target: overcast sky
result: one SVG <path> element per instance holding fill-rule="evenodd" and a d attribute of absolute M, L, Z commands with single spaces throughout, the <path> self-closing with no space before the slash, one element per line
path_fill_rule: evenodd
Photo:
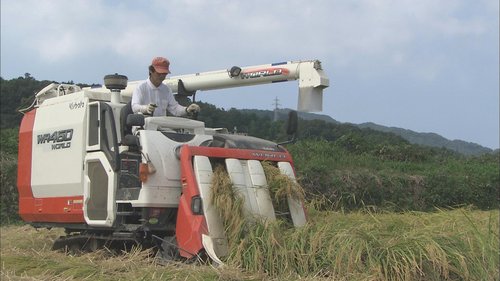
<path fill-rule="evenodd" d="M 435 132 L 447 138 L 473 142 L 492 148 L 499 148 L 499 0 L 331 0 L 319 1 L 269 0 L 243 1 L 195 0 L 121 1 L 77 0 L 1 0 L 1 76 L 5 79 L 17 78 L 27 72 L 38 80 L 71 81 L 82 83 L 103 83 L 103 75 L 117 72 L 128 76 L 129 80 L 144 80 L 147 76 L 147 67 L 155 55 L 170 58 L 172 76 L 228 68 L 234 65 L 247 66 L 294 60 L 319 59 L 330 79 L 330 87 L 325 90 L 322 113 L 342 122 L 358 123 L 369 122 L 424 132 Z M 282 107 L 297 108 L 297 82 L 197 93 L 197 99 L 224 108 L 242 108 L 273 109 L 273 100 L 277 96 Z"/>

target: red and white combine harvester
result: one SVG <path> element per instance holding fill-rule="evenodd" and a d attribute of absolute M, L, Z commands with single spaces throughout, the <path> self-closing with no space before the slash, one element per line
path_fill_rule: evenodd
<path fill-rule="evenodd" d="M 132 243 L 172 250 L 172 244 L 180 257 L 189 258 L 205 252 L 214 260 L 227 255 L 227 240 L 219 213 L 210 202 L 212 169 L 215 164 L 222 164 L 228 172 L 234 188 L 245 200 L 244 207 L 245 214 L 274 221 L 277 215 L 288 215 L 296 227 L 306 223 L 303 202 L 288 198 L 289 213 L 276 215 L 269 193 L 261 161 L 271 161 L 288 177 L 295 179 L 292 158 L 280 144 L 254 137 L 230 134 L 223 130 L 206 128 L 203 122 L 181 117 L 150 117 L 132 113 L 129 104 L 133 90 L 140 82 L 128 82 L 125 76 L 115 74 L 105 76 L 105 88 L 81 88 L 75 85 L 53 83 L 36 94 L 33 105 L 23 111 L 24 115 L 20 128 L 18 170 L 19 212 L 22 219 L 35 227 L 63 227 L 67 235 L 60 238 L 54 243 L 54 248 L 86 249 L 93 250 L 108 243 Z M 198 90 L 209 90 L 299 80 L 298 111 L 321 111 L 323 89 L 329 86 L 329 81 L 317 60 L 278 63 L 175 76 L 163 81 L 179 96 L 193 95 Z"/>

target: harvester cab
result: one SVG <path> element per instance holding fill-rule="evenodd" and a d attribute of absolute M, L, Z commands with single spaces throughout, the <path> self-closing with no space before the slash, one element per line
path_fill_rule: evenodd
<path fill-rule="evenodd" d="M 295 227 L 307 223 L 302 200 L 289 196 L 287 212 L 275 212 L 262 162 L 271 162 L 283 174 L 295 181 L 292 158 L 285 148 L 273 142 L 249 136 L 230 134 L 226 130 L 206 128 L 202 121 L 176 117 L 149 117 L 132 113 L 129 104 L 133 90 L 140 82 L 128 82 L 126 76 L 115 74 L 105 76 L 105 86 L 101 88 L 81 88 L 75 85 L 51 84 L 36 94 L 34 104 L 25 110 L 19 133 L 18 187 L 19 193 L 19 212 L 22 219 L 36 227 L 63 227 L 67 234 L 56 241 L 53 248 L 90 249 L 113 243 L 132 243 L 144 245 L 159 245 L 164 251 L 171 250 L 180 256 L 188 259 L 205 252 L 216 262 L 228 254 L 228 243 L 223 220 L 219 212 L 212 202 L 214 191 L 212 187 L 215 166 L 222 166 L 230 179 L 233 191 L 243 200 L 243 212 L 246 216 L 271 222 L 279 216 L 287 216 Z M 210 90 L 286 81 L 299 80 L 298 109 L 302 111 L 317 111 L 322 109 L 322 92 L 329 82 L 318 61 L 297 61 L 222 70 L 171 77 L 163 82 L 179 95 L 190 96 L 199 90 Z M 292 113 L 287 131 L 294 135 L 296 126 L 296 113 Z"/>

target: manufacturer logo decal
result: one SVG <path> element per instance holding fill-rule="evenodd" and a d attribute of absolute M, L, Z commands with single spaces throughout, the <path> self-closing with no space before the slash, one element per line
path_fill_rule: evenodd
<path fill-rule="evenodd" d="M 37 135 L 37 144 L 44 144 L 48 143 L 48 144 L 52 143 L 51 148 L 52 150 L 69 148 L 71 145 L 71 141 L 73 134 L 73 129 L 65 129 L 67 130 L 62 130 L 56 131 L 52 133 L 41 134 Z"/>
<path fill-rule="evenodd" d="M 83 101 L 79 101 L 81 102 L 73 102 L 69 103 L 69 107 L 71 110 L 76 109 L 83 108 L 85 106 L 85 102 Z"/>
<path fill-rule="evenodd" d="M 270 153 L 266 153 L 254 152 L 253 151 L 252 156 L 257 157 L 262 157 L 270 159 L 282 159 L 286 158 L 286 155 L 280 154 Z"/>
<path fill-rule="evenodd" d="M 285 68 L 276 68 L 272 67 L 272 68 L 259 69 L 253 70 L 247 70 L 241 73 L 242 80 L 243 79 L 247 79 L 272 76 L 282 75 L 286 75 L 285 76 L 289 74 L 289 70 Z"/>

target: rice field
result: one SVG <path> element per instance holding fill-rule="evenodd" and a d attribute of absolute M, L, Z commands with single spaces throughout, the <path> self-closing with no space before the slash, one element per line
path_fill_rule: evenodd
<path fill-rule="evenodd" d="M 270 276 L 290 275 L 294 277 L 322 277 L 340 280 L 499 280 L 498 212 L 485 212 L 460 209 L 451 211 L 438 211 L 434 213 L 411 213 L 399 214 L 389 213 L 375 214 L 359 212 L 350 214 L 330 213 L 311 213 L 309 225 L 297 230 L 284 230 L 279 223 L 252 228 L 248 236 L 239 242 L 238 248 L 228 260 L 231 265 L 255 272 L 264 272 Z"/>
<path fill-rule="evenodd" d="M 500 280 L 499 263 L 499 210 L 483 211 L 468 207 L 447 210 L 437 209 L 432 212 L 376 212 L 368 208 L 353 212 L 317 211 L 314 203 L 308 203 L 308 224 L 299 228 L 292 228 L 287 220 L 260 223 L 242 216 L 242 200 L 234 191 L 224 169 L 215 169 L 214 174 L 212 203 L 216 206 L 223 220 L 229 242 L 229 255 L 223 258 L 225 265 L 217 266 L 202 261 L 172 262 L 166 264 L 148 250 L 133 249 L 125 253 L 117 253 L 106 249 L 91 253 L 70 254 L 50 250 L 54 240 L 64 233 L 62 229 L 35 229 L 27 225 L 14 225 L 1 227 L 1 280 L 382 280 Z M 303 192 L 296 183 L 280 176 L 273 166 L 264 165 L 271 195 L 277 208 L 282 208 L 287 197 L 303 198 Z"/>
<path fill-rule="evenodd" d="M 1 227 L 1 280 L 499 280 L 499 211 L 480 211 L 463 208 L 452 210 L 438 210 L 432 213 L 372 213 L 365 211 L 345 214 L 336 212 L 323 212 L 309 211 L 309 224 L 296 230 L 286 228 L 282 223 L 256 225 L 249 230 L 245 237 L 235 243 L 224 267 L 215 267 L 207 264 L 174 262 L 166 265 L 160 262 L 147 251 L 133 250 L 127 253 L 115 254 L 105 250 L 77 255 L 72 255 L 49 250 L 54 240 L 64 232 L 59 229 L 34 229 L 28 225 Z"/>
<path fill-rule="evenodd" d="M 228 175 L 223 169 L 215 169 L 212 185 L 217 192 L 213 193 L 212 201 L 220 213 L 225 225 L 229 243 L 229 255 L 226 259 L 226 264 L 252 272 L 260 272 L 272 277 L 289 276 L 293 278 L 309 277 L 354 280 L 494 280 L 499 278 L 499 224 L 498 212 L 484 212 L 467 209 L 449 210 L 437 210 L 432 213 L 413 212 L 401 213 L 378 212 L 374 213 L 367 210 L 361 212 L 346 214 L 335 212 L 315 212 L 312 203 L 310 207 L 309 223 L 305 226 L 293 229 L 286 221 L 256 223 L 254 220 L 243 217 L 241 198 L 233 191 Z M 302 199 L 304 192 L 300 186 L 279 172 L 278 168 L 268 163 L 263 163 L 265 173 L 274 205 L 281 209 L 287 197 Z"/>

